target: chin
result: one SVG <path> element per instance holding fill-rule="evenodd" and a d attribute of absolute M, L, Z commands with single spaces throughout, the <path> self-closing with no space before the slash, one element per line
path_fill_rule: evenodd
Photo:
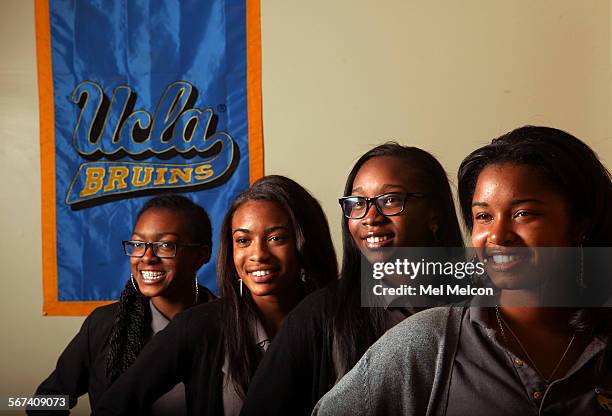
<path fill-rule="evenodd" d="M 390 247 L 378 248 L 362 247 L 361 252 L 362 256 L 364 256 L 370 264 L 381 262 L 386 262 L 390 261 L 394 259 L 395 252 L 396 247 L 392 246 L 388 246 Z"/>

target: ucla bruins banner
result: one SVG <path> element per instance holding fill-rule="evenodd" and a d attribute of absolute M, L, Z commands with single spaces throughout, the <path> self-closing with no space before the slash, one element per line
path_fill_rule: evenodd
<path fill-rule="evenodd" d="M 236 195 L 264 173 L 261 124 L 260 46 L 259 0 L 36 0 L 37 44 L 40 100 L 43 255 L 43 313 L 53 315 L 85 315 L 94 308 L 117 298 L 129 276 L 129 260 L 122 252 L 121 241 L 130 238 L 134 217 L 147 198 L 160 193 L 182 192 L 205 208 L 211 217 L 216 252 L 219 225 L 226 209 Z M 214 257 L 201 269 L 197 279 L 211 288 L 215 287 Z"/>

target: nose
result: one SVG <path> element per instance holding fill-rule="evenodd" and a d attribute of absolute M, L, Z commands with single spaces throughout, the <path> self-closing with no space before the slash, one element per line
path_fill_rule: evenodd
<path fill-rule="evenodd" d="M 373 203 L 368 206 L 365 216 L 361 220 L 362 224 L 366 226 L 370 226 L 377 225 L 385 220 L 386 217 L 379 213 L 374 203 Z"/>
<path fill-rule="evenodd" d="M 270 254 L 268 248 L 267 241 L 264 239 L 257 239 L 251 244 L 250 249 L 251 249 L 249 257 L 250 260 L 256 262 L 263 262 L 269 258 Z"/>
<path fill-rule="evenodd" d="M 159 257 L 156 256 L 153 251 L 153 247 L 149 245 L 145 246 L 145 251 L 141 259 L 142 262 L 149 264 L 154 263 L 160 261 Z"/>
<path fill-rule="evenodd" d="M 496 245 L 504 246 L 505 245 L 509 245 L 513 242 L 515 238 L 515 234 L 511 223 L 512 222 L 505 218 L 497 218 L 491 225 L 487 238 L 487 242 Z"/>

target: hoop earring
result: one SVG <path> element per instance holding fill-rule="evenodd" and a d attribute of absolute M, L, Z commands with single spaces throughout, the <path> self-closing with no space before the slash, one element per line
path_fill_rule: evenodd
<path fill-rule="evenodd" d="M 470 260 L 470 262 L 473 266 L 472 271 L 473 269 L 473 271 L 468 277 L 471 283 L 478 286 L 487 286 L 487 281 L 488 277 L 486 273 L 486 272 L 480 275 L 476 273 L 477 266 L 476 268 L 476 266 L 479 261 L 478 255 L 474 255 Z M 486 259 L 483 261 L 486 262 Z"/>
<path fill-rule="evenodd" d="M 587 288 L 587 287 L 584 282 L 584 259 L 583 248 L 582 243 L 579 248 L 580 248 L 580 267 L 579 272 L 577 278 L 577 283 L 582 295 L 582 290 Z"/>
<path fill-rule="evenodd" d="M 244 296 L 243 295 L 243 283 L 242 279 L 238 279 L 239 283 L 239 289 L 240 297 Z"/>
<path fill-rule="evenodd" d="M 438 227 L 435 227 L 432 231 L 434 241 L 436 244 L 440 244 L 441 243 L 440 239 L 438 235 Z"/>
<path fill-rule="evenodd" d="M 304 283 L 306 283 L 306 273 L 303 267 L 302 269 L 301 267 L 300 272 L 300 280 Z"/>
<path fill-rule="evenodd" d="M 195 304 L 198 304 L 199 298 L 199 292 L 197 275 L 196 274 L 194 281 L 195 279 Z"/>
<path fill-rule="evenodd" d="M 135 279 L 132 273 L 130 275 L 130 280 L 134 288 L 137 293 L 141 293 L 140 292 L 136 284 Z"/>

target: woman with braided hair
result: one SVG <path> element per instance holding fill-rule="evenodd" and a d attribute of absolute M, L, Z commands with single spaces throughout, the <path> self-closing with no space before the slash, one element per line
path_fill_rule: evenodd
<path fill-rule="evenodd" d="M 217 276 L 221 299 L 189 309 L 175 319 L 145 347 L 134 364 L 107 390 L 98 402 L 94 415 L 139 415 L 145 413 L 152 402 L 178 382 L 185 382 L 188 414 L 238 416 L 256 369 L 289 313 L 305 296 L 335 280 L 337 276 L 337 263 L 325 214 L 316 199 L 297 183 L 283 176 L 273 175 L 261 178 L 231 204 L 220 227 L 220 235 Z"/>
<path fill-rule="evenodd" d="M 123 242 L 125 254 L 130 257 L 131 273 L 118 302 L 98 308 L 88 316 L 79 332 L 60 356 L 55 370 L 37 389 L 36 394 L 60 394 L 69 396 L 69 408 L 74 407 L 79 396 L 88 393 L 92 410 L 101 395 L 136 359 L 142 349 L 152 336 L 163 328 L 180 312 L 196 304 L 210 301 L 215 297 L 207 288 L 198 285 L 196 271 L 209 260 L 212 245 L 210 220 L 204 209 L 187 198 L 179 195 L 162 195 L 149 200 L 139 211 L 131 239 Z M 152 405 L 152 414 L 185 414 L 184 386 L 179 384 Z M 29 412 L 33 414 L 40 414 L 46 412 Z"/>

